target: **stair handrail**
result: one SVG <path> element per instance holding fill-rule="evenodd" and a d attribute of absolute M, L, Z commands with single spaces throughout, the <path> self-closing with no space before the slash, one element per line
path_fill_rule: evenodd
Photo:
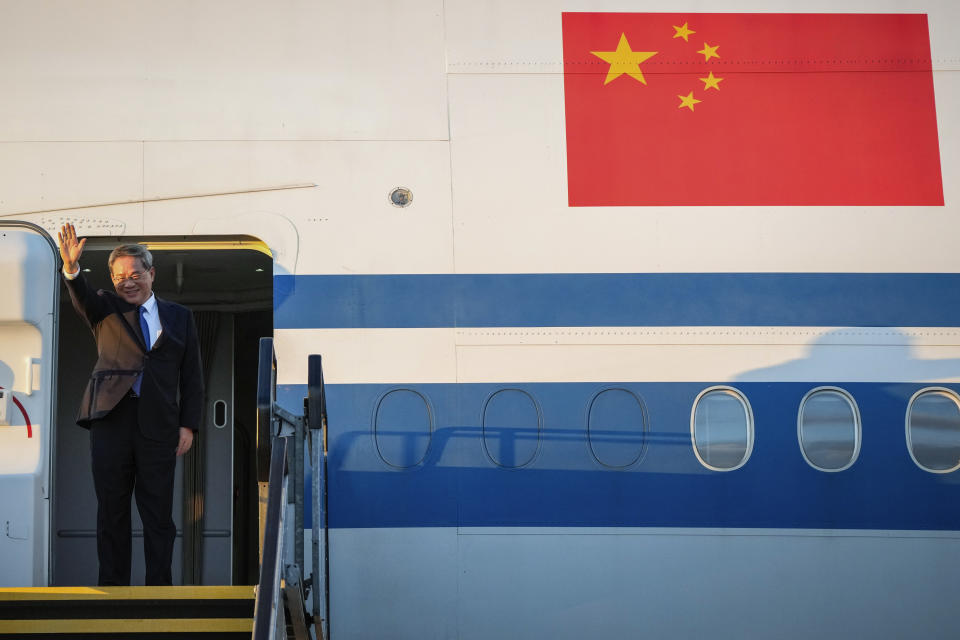
<path fill-rule="evenodd" d="M 253 640 L 269 640 L 278 636 L 285 637 L 285 618 L 283 614 L 280 583 L 283 573 L 281 569 L 283 558 L 283 527 L 285 518 L 287 499 L 287 484 L 285 480 L 287 473 L 287 455 L 288 437 L 278 437 L 274 439 L 270 459 L 268 493 L 260 569 L 254 612 Z M 277 633 L 279 629 L 284 629 L 283 635 Z"/>
<path fill-rule="evenodd" d="M 276 392 L 277 363 L 272 337 L 262 337 L 259 342 L 259 357 L 257 387 L 256 444 L 256 461 L 258 482 L 267 483 L 271 456 L 271 440 L 275 434 L 274 427 L 273 406 L 275 402 Z"/>
<path fill-rule="evenodd" d="M 327 417 L 326 394 L 321 356 L 315 354 L 308 357 L 308 393 L 305 404 L 305 420 L 310 438 L 310 447 L 312 515 L 311 538 L 311 573 L 310 580 L 316 640 L 329 639 L 329 562 L 327 551 L 329 544 L 327 518 Z"/>
<path fill-rule="evenodd" d="M 286 412 L 276 405 L 277 361 L 271 337 L 262 337 L 260 341 L 257 392 L 257 473 L 259 501 L 259 543 L 260 569 L 254 611 L 253 640 L 269 640 L 286 637 L 286 620 L 281 583 L 284 577 L 284 561 L 287 554 L 285 529 L 288 507 L 288 480 L 291 472 L 288 453 L 290 436 L 281 432 Z"/>
<path fill-rule="evenodd" d="M 303 416 L 296 415 L 276 402 L 277 361 L 272 338 L 261 338 L 257 396 L 257 436 L 258 486 L 260 501 L 260 573 L 255 609 L 254 640 L 285 636 L 288 624 L 293 626 L 294 636 L 299 640 L 309 639 L 308 623 L 312 623 L 316 640 L 329 637 L 329 601 L 327 545 L 326 462 L 326 401 L 321 358 L 317 354 L 308 357 L 308 395 L 303 400 Z M 312 480 L 312 570 L 308 579 L 303 580 L 304 565 L 305 467 L 309 467 Z M 306 614 L 306 590 L 312 592 L 312 615 Z M 269 457 L 269 466 L 262 463 L 265 457 Z"/>

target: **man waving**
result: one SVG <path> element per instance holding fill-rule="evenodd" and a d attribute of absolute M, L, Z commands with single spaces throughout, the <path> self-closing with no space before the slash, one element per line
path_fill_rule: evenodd
<path fill-rule="evenodd" d="M 156 298 L 151 289 L 156 274 L 151 253 L 142 245 L 120 245 L 112 251 L 107 262 L 116 291 L 94 290 L 81 273 L 79 262 L 86 240 L 78 238 L 73 224 L 66 224 L 58 235 L 63 274 L 74 308 L 86 320 L 96 340 L 98 356 L 79 407 L 77 424 L 90 430 L 93 479 L 98 502 L 97 541 L 100 585 L 129 585 L 131 568 L 131 494 L 135 496 L 143 527 L 147 585 L 172 585 L 171 563 L 176 530 L 172 516 L 175 458 L 189 451 L 202 416 L 203 387 L 197 335 L 191 311 L 180 305 Z"/>

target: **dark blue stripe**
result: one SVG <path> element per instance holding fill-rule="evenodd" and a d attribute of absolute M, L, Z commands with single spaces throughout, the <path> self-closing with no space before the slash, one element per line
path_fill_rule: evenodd
<path fill-rule="evenodd" d="M 520 526 L 616 526 L 960 530 L 960 472 L 938 475 L 920 470 L 911 459 L 905 445 L 904 416 L 910 396 L 924 385 L 912 383 L 861 383 L 840 385 L 856 398 L 863 418 L 863 440 L 859 459 L 849 470 L 833 473 L 817 471 L 804 462 L 797 440 L 796 414 L 803 395 L 820 383 L 736 383 L 751 402 L 757 426 L 753 455 L 743 468 L 729 472 L 707 471 L 694 457 L 690 436 L 690 410 L 696 395 L 711 383 L 627 383 L 616 385 L 569 383 L 506 385 L 521 388 L 535 398 L 544 415 L 539 452 L 531 465 L 515 470 L 496 466 L 484 448 L 480 417 L 485 400 L 502 386 L 485 384 L 415 385 L 414 389 L 429 401 L 436 427 L 424 462 L 406 471 L 389 466 L 380 456 L 372 425 L 375 406 L 390 387 L 375 385 L 328 385 L 330 527 Z M 640 461 L 624 470 L 605 468 L 595 460 L 588 445 L 586 425 L 589 401 L 606 386 L 627 388 L 643 400 L 649 417 L 648 447 Z M 301 407 L 305 386 L 281 387 L 281 403 Z"/>
<path fill-rule="evenodd" d="M 960 318 L 960 274 L 855 274 L 789 273 L 701 274 L 518 274 L 306 276 L 275 275 L 275 327 L 280 328 L 310 328 L 570 326 L 957 326 Z"/>

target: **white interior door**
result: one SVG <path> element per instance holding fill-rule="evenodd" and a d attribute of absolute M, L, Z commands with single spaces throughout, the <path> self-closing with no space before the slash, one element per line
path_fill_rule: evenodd
<path fill-rule="evenodd" d="M 56 273 L 59 264 L 55 247 L 51 239 L 41 228 L 29 223 L 0 221 L 0 537 L 0 586 L 44 586 L 48 584 L 50 555 L 50 471 L 55 370 L 56 366 L 56 329 L 59 289 Z"/>

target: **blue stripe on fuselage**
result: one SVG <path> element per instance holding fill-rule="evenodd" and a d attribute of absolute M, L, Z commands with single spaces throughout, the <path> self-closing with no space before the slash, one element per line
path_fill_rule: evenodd
<path fill-rule="evenodd" d="M 960 274 L 715 273 L 675 274 L 559 274 L 275 275 L 275 328 L 348 328 L 592 326 L 956 326 L 960 315 Z"/>
<path fill-rule="evenodd" d="M 611 384 L 563 383 L 502 385 L 484 384 L 427 384 L 410 386 L 428 400 L 435 428 L 424 461 L 404 471 L 389 466 L 378 453 L 372 422 L 377 401 L 393 387 L 381 385 L 328 385 L 329 436 L 329 527 L 521 526 L 597 526 L 945 530 L 960 530 L 960 472 L 941 474 L 926 473 L 913 463 L 906 448 L 903 420 L 910 396 L 925 385 L 914 383 L 842 383 L 857 401 L 863 420 L 862 448 L 857 462 L 848 470 L 830 474 L 811 468 L 802 457 L 797 440 L 797 410 L 804 394 L 823 383 L 734 383 L 750 401 L 755 416 L 756 436 L 752 456 L 743 468 L 728 472 L 707 471 L 697 460 L 690 445 L 690 410 L 698 393 L 713 383 L 615 383 Z M 645 454 L 638 462 L 621 471 L 601 466 L 591 453 L 587 438 L 587 412 L 591 398 L 605 388 L 626 388 L 641 398 L 647 411 L 649 429 Z M 525 390 L 543 411 L 539 448 L 531 464 L 519 469 L 499 468 L 485 451 L 481 415 L 484 403 L 496 390 L 509 387 Z M 281 404 L 300 407 L 306 386 L 291 385 L 279 388 Z M 498 448 L 500 435 L 493 434 L 486 444 Z"/>

